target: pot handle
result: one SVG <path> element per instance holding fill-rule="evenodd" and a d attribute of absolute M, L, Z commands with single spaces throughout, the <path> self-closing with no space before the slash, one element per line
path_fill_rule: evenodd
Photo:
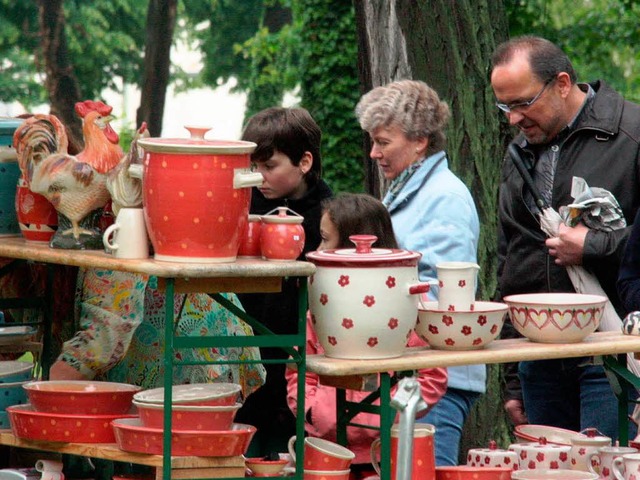
<path fill-rule="evenodd" d="M 141 164 L 131 164 L 128 169 L 128 172 L 131 177 L 134 178 L 142 180 L 143 174 L 143 165 Z"/>
<path fill-rule="evenodd" d="M 234 173 L 233 182 L 233 188 L 236 189 L 258 186 L 262 185 L 264 179 L 262 174 L 257 172 L 252 172 L 246 169 L 236 169 Z"/>
<path fill-rule="evenodd" d="M 430 280 L 432 281 L 423 282 L 415 284 L 409 286 L 409 295 L 421 294 L 429 292 L 432 286 L 438 286 L 438 280 Z"/>

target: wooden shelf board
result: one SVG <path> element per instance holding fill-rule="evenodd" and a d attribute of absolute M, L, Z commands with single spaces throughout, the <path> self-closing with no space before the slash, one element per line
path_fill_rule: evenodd
<path fill-rule="evenodd" d="M 40 244 L 28 243 L 21 236 L 0 238 L 0 256 L 37 262 L 50 263 L 82 267 L 102 268 L 137 273 L 153 275 L 164 278 L 237 278 L 241 279 L 257 277 L 309 276 L 315 272 L 315 266 L 310 262 L 292 261 L 275 262 L 257 259 L 239 259 L 235 262 L 223 263 L 194 263 L 157 261 L 152 258 L 139 260 L 119 259 L 101 250 L 71 250 L 50 248 L 47 244 Z"/>
<path fill-rule="evenodd" d="M 367 374 L 391 371 L 405 371 L 425 368 L 446 367 L 479 364 L 489 364 L 515 362 L 529 360 L 537 360 L 620 354 L 635 352 L 640 352 L 640 336 L 625 335 L 617 332 L 597 332 L 590 335 L 582 342 L 569 344 L 547 344 L 531 342 L 526 338 L 498 340 L 492 342 L 483 349 L 463 351 L 454 351 L 436 350 L 425 347 L 408 348 L 405 354 L 397 358 L 367 360 L 330 358 L 323 355 L 307 355 L 307 370 L 325 376 L 343 376 Z"/>
<path fill-rule="evenodd" d="M 0 430 L 0 444 L 14 447 L 85 456 L 123 462 L 127 462 L 156 467 L 162 467 L 163 456 L 121 451 L 116 444 L 94 444 L 53 442 L 28 440 L 15 437 L 9 430 Z M 171 456 L 171 468 L 217 468 L 240 467 L 244 469 L 244 460 L 243 456 L 221 457 Z"/>

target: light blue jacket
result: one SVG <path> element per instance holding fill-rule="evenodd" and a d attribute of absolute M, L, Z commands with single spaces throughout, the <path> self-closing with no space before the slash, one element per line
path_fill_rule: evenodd
<path fill-rule="evenodd" d="M 446 261 L 458 261 L 477 262 L 477 250 L 479 234 L 479 220 L 473 199 L 466 185 L 449 170 L 445 151 L 440 151 L 426 159 L 420 167 L 411 177 L 396 197 L 389 203 L 388 193 L 384 200 L 390 213 L 395 234 L 401 248 L 422 253 L 419 265 L 419 277 L 421 281 L 437 280 L 436 264 Z M 448 386 L 458 389 L 484 393 L 486 389 L 486 365 L 474 365 L 448 368 Z M 430 299 L 437 300 L 437 286 L 429 292 Z"/>

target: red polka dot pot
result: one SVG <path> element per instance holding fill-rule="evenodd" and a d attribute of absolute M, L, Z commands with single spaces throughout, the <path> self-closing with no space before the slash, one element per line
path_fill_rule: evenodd
<path fill-rule="evenodd" d="M 280 261 L 295 260 L 300 256 L 303 250 L 305 242 L 305 233 L 302 224 L 304 218 L 287 207 L 278 207 L 267 214 L 261 217 L 263 224 L 260 233 L 260 245 L 262 256 L 268 260 Z M 274 216 L 272 212 L 278 212 Z M 291 212 L 290 216 L 287 212 Z"/>
<path fill-rule="evenodd" d="M 236 260 L 242 235 L 245 231 L 248 218 L 251 188 L 262 184 L 263 178 L 261 174 L 250 171 L 250 155 L 256 145 L 250 142 L 204 140 L 206 128 L 186 127 L 191 133 L 191 139 L 159 138 L 140 139 L 138 144 L 145 150 L 143 172 L 143 205 L 148 232 L 157 260 L 197 263 L 209 263 L 232 262 Z"/>
<path fill-rule="evenodd" d="M 356 244 L 356 248 L 334 249 L 307 253 L 307 259 L 317 265 L 316 273 L 309 278 L 309 302 L 312 323 L 325 354 L 330 357 L 348 359 L 377 359 L 397 357 L 404 353 L 407 341 L 416 324 L 417 316 L 417 300 L 416 295 L 428 291 L 430 287 L 428 283 L 419 283 L 417 266 L 421 253 L 398 249 L 371 248 L 377 238 L 370 235 L 355 235 L 349 238 Z"/>

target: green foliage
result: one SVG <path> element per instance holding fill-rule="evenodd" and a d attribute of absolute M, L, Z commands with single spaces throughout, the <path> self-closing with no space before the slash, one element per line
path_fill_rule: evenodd
<path fill-rule="evenodd" d="M 534 0 L 506 0 L 505 4 L 509 20 L 509 28 L 511 36 L 526 34 L 540 35 L 556 43 L 565 50 L 574 65 L 581 81 L 590 81 L 596 79 L 603 79 L 629 100 L 640 102 L 640 72 L 635 68 L 640 60 L 640 53 L 636 47 L 640 41 L 640 30 L 637 25 L 640 14 L 640 3 L 628 0 L 586 0 L 570 1 Z"/>
<path fill-rule="evenodd" d="M 302 105 L 309 110 L 323 130 L 323 162 L 324 178 L 336 192 L 345 191 L 354 191 L 359 192 L 363 190 L 362 141 L 362 134 L 353 112 L 360 95 L 357 67 L 357 41 L 355 27 L 355 15 L 352 3 L 328 0 L 298 0 L 301 21 L 303 26 L 301 34 L 302 74 L 301 79 Z"/>
<path fill-rule="evenodd" d="M 145 34 L 146 2 L 133 2 L 129 0 L 65 0 L 64 7 L 67 38 L 70 60 L 84 99 L 98 99 L 105 88 L 120 89 L 122 80 L 135 85 L 141 77 Z M 0 0 L 0 54 L 4 60 L 0 65 L 0 102 L 19 101 L 28 108 L 44 101 L 49 97 L 43 83 L 44 66 L 39 43 L 39 29 L 37 8 L 35 0 Z"/>

